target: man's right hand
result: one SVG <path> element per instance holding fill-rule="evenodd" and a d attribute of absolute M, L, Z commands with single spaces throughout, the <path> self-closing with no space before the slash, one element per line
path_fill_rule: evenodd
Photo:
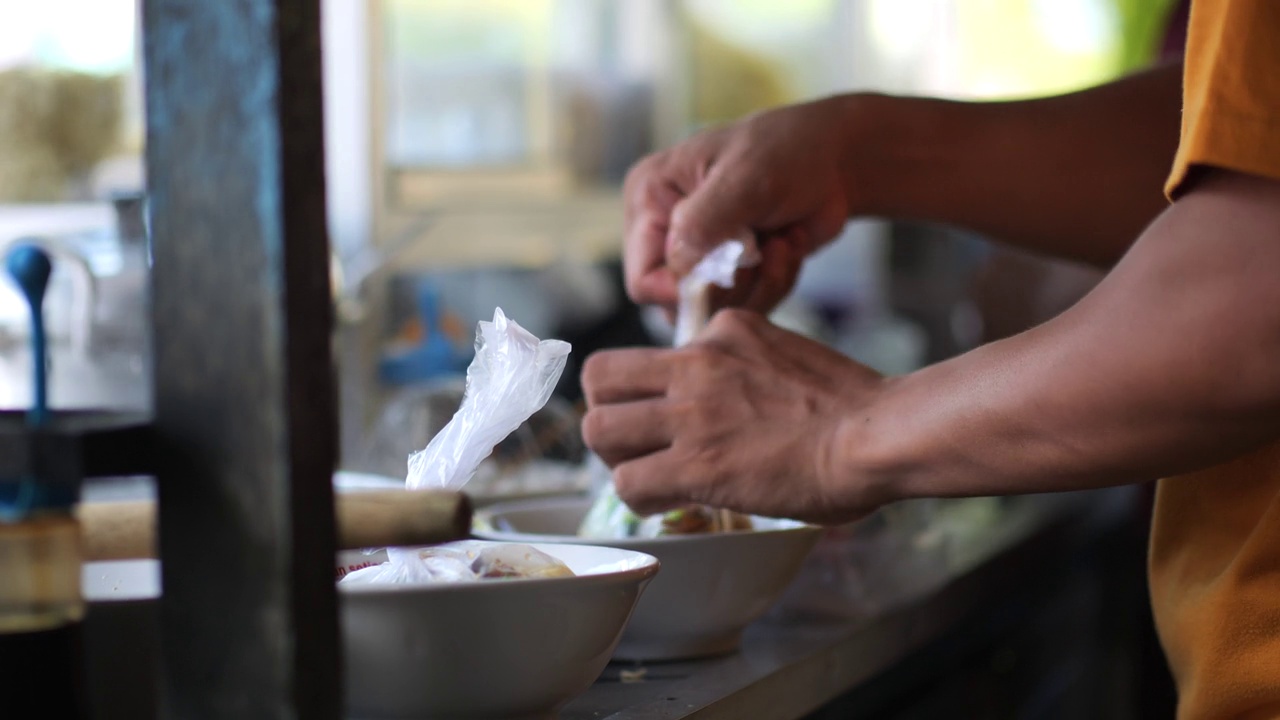
<path fill-rule="evenodd" d="M 760 246 L 762 261 L 757 267 L 741 272 L 731 295 L 717 299 L 718 303 L 767 312 L 791 290 L 805 257 L 841 232 L 851 210 L 848 154 L 850 107 L 858 96 L 844 96 L 778 109 L 754 115 L 727 127 L 707 131 L 669 149 L 644 158 L 629 173 L 625 183 L 626 227 L 624 263 L 628 293 L 637 303 L 661 305 L 671 313 L 676 302 L 678 280 L 710 250 L 726 240 L 752 232 Z"/>

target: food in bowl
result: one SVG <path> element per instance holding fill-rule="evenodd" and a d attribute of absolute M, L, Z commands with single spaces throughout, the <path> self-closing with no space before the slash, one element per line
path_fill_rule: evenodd
<path fill-rule="evenodd" d="M 521 543 L 553 543 L 590 544 L 638 551 L 657 557 L 663 568 L 641 599 L 614 654 L 615 659 L 645 661 L 693 659 L 732 652 L 739 648 L 744 629 L 762 616 L 781 596 L 823 531 L 819 528 L 795 521 L 753 517 L 751 531 L 702 533 L 648 537 L 582 537 L 577 534 L 593 502 L 584 496 L 499 503 L 477 512 L 474 534 L 487 539 Z"/>
<path fill-rule="evenodd" d="M 642 518 L 631 511 L 617 494 L 613 484 L 609 483 L 600 493 L 580 525 L 577 534 L 587 538 L 650 538 L 674 535 L 686 535 L 753 530 L 756 523 L 752 517 L 728 510 L 717 509 L 702 505 L 690 505 L 660 514 Z"/>
<path fill-rule="evenodd" d="M 397 551 L 391 561 L 357 570 L 344 576 L 340 582 L 353 584 L 387 582 L 462 582 L 499 579 L 518 579 L 572 577 L 574 573 L 564 562 L 527 544 L 461 541 L 436 546 Z"/>

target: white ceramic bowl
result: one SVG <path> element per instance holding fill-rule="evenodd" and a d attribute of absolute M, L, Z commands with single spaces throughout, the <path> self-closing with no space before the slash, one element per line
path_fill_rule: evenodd
<path fill-rule="evenodd" d="M 656 556 L 663 570 L 646 591 L 630 621 L 614 657 L 629 660 L 671 660 L 710 656 L 735 651 L 740 645 L 742 633 L 748 625 L 762 616 L 779 598 L 820 536 L 821 529 L 791 521 L 764 521 L 765 528 L 747 532 L 634 539 L 579 538 L 574 534 L 590 506 L 590 499 L 578 497 L 502 503 L 477 512 L 477 537 L 520 542 L 591 544 L 628 549 Z"/>
<path fill-rule="evenodd" d="M 488 581 L 429 585 L 339 585 L 347 703 L 351 717 L 366 720 L 387 718 L 497 720 L 546 720 L 555 717 L 560 707 L 590 687 L 608 662 L 643 588 L 658 571 L 658 560 L 642 553 L 601 547 L 558 544 L 536 546 L 569 565 L 576 577 Z M 159 566 L 157 560 L 88 563 L 83 574 L 86 597 L 100 609 L 121 604 L 113 601 L 153 601 L 159 595 Z M 129 629 L 111 628 L 116 636 L 130 637 Z"/>
<path fill-rule="evenodd" d="M 606 666 L 644 587 L 658 571 L 658 560 L 637 552 L 590 546 L 535 544 L 537 548 L 565 562 L 577 577 L 494 581 L 457 584 L 379 586 L 340 584 L 348 702 L 352 715 L 359 718 L 445 718 L 539 720 L 554 718 L 560 707 L 587 689 Z"/>

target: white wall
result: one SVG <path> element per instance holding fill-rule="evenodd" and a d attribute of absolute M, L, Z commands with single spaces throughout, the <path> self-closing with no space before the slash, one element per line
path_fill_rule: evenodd
<path fill-rule="evenodd" d="M 321 0 L 322 22 L 327 199 L 331 240 L 334 250 L 345 258 L 367 244 L 373 224 L 374 201 L 372 184 L 371 131 L 369 59 L 369 13 L 367 0 Z"/>

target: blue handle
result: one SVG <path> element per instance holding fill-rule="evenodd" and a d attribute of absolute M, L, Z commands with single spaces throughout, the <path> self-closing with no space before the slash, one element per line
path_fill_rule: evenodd
<path fill-rule="evenodd" d="M 34 372 L 33 385 L 33 404 L 28 414 L 28 424 L 34 427 L 44 426 L 48 416 L 47 357 L 47 346 L 42 307 L 52 269 L 50 257 L 44 250 L 30 244 L 15 244 L 9 251 L 6 258 L 6 267 L 27 300 L 31 317 L 32 359 Z"/>

